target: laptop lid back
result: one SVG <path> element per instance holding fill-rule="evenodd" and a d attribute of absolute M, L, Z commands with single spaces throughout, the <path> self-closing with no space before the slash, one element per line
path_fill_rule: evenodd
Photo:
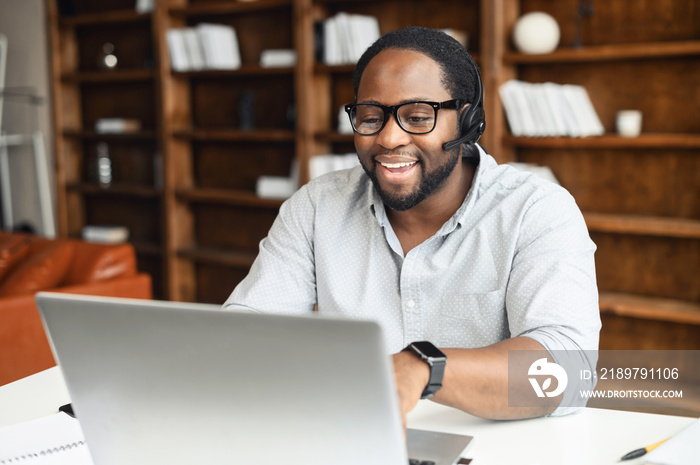
<path fill-rule="evenodd" d="M 403 434 L 390 367 L 380 327 L 374 322 L 331 319 L 316 316 L 298 317 L 224 311 L 219 306 L 41 293 L 36 298 L 44 323 L 95 464 L 286 464 L 351 465 L 361 464 L 407 465 Z"/>

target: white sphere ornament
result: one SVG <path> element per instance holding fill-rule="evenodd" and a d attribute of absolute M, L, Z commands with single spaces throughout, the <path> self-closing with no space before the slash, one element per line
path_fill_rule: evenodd
<path fill-rule="evenodd" d="M 513 33 L 513 40 L 516 47 L 520 52 L 527 54 L 545 54 L 553 52 L 559 44 L 560 36 L 560 31 L 557 21 L 550 15 L 543 12 L 532 12 L 521 16 L 517 21 Z"/>

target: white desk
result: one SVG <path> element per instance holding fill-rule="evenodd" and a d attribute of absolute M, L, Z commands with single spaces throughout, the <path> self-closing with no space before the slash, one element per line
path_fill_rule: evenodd
<path fill-rule="evenodd" d="M 656 442 L 671 436 L 693 422 L 694 418 L 647 414 L 588 408 L 578 415 L 511 421 L 493 421 L 481 419 L 456 410 L 427 401 L 421 401 L 416 409 L 408 415 L 409 427 L 473 435 L 475 439 L 464 456 L 474 459 L 471 465 L 503 465 L 507 464 L 530 465 L 601 465 L 617 463 L 620 457 L 630 451 Z M 5 426 L 55 413 L 59 406 L 69 402 L 69 396 L 59 369 L 55 367 L 10 384 L 0 387 L 0 426 Z M 638 465 L 645 462 L 641 459 L 623 462 L 628 465 Z"/>

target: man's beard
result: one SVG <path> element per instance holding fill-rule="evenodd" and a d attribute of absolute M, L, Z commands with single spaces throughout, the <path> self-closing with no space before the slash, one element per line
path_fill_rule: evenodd
<path fill-rule="evenodd" d="M 460 153 L 459 147 L 446 154 L 449 158 L 442 164 L 426 174 L 422 157 L 418 162 L 422 171 L 422 175 L 418 186 L 413 191 L 406 194 L 393 194 L 386 191 L 381 187 L 376 173 L 378 163 L 373 159 L 373 165 L 372 169 L 368 168 L 360 159 L 360 163 L 366 173 L 372 181 L 386 207 L 398 211 L 406 211 L 416 206 L 432 194 L 443 186 L 446 180 L 453 171 L 459 159 Z"/>

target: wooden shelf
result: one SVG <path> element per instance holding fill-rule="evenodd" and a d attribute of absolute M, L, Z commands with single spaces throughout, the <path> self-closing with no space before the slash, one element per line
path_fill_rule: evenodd
<path fill-rule="evenodd" d="M 260 129 L 247 131 L 234 129 L 181 129 L 173 131 L 174 137 L 200 141 L 217 141 L 240 142 L 257 142 L 280 143 L 293 143 L 295 140 L 295 135 L 293 131 L 289 130 L 267 129 Z"/>
<path fill-rule="evenodd" d="M 172 72 L 173 76 L 193 79 L 230 78 L 248 76 L 285 75 L 291 75 L 295 72 L 293 67 L 264 67 L 257 65 L 242 65 L 240 68 L 228 70 L 196 70 L 190 71 Z"/>
<path fill-rule="evenodd" d="M 151 69 L 114 69 L 116 70 L 81 72 L 64 74 L 61 79 L 65 82 L 94 83 L 128 82 L 147 81 L 153 81 L 156 77 L 156 71 Z"/>
<path fill-rule="evenodd" d="M 700 55 L 700 41 L 681 41 L 677 42 L 659 42 L 594 46 L 589 46 L 578 48 L 565 48 L 559 49 L 550 54 L 536 55 L 530 55 L 512 52 L 508 52 L 503 55 L 503 62 L 511 64 L 573 63 L 580 63 L 600 61 L 646 59 L 665 57 Z"/>
<path fill-rule="evenodd" d="M 317 74 L 353 74 L 355 69 L 356 64 L 330 65 L 319 63 L 314 63 L 314 72 Z"/>
<path fill-rule="evenodd" d="M 261 11 L 271 9 L 284 8 L 292 6 L 292 0 L 257 0 L 257 1 L 233 3 L 229 2 L 225 2 L 204 4 L 196 4 L 191 6 L 170 8 L 169 13 L 175 16 L 185 16 L 190 17 L 219 15 L 232 14 L 253 11 Z"/>
<path fill-rule="evenodd" d="M 253 193 L 247 192 L 208 188 L 178 189 L 175 194 L 182 200 L 190 202 L 209 203 L 223 204 L 227 205 L 249 207 L 256 207 L 276 209 L 280 207 L 283 202 L 282 200 L 261 198 Z"/>
<path fill-rule="evenodd" d="M 133 245 L 135 250 L 137 254 L 142 255 L 156 257 L 161 257 L 163 254 L 162 248 L 157 244 L 147 242 L 135 241 L 128 241 Z"/>
<path fill-rule="evenodd" d="M 346 74 L 353 75 L 357 64 L 328 65 L 324 63 L 314 63 L 314 73 L 319 75 L 328 74 Z M 479 63 L 479 56 L 477 53 L 470 51 L 470 55 L 471 55 L 475 62 Z"/>
<path fill-rule="evenodd" d="M 353 143 L 354 139 L 354 134 L 343 134 L 336 132 L 324 132 L 322 133 L 318 133 L 315 135 L 315 139 L 321 142 L 344 143 Z"/>
<path fill-rule="evenodd" d="M 105 25 L 123 23 L 134 23 L 150 21 L 152 17 L 150 13 L 139 13 L 135 10 L 119 10 L 89 14 L 83 14 L 60 18 L 60 25 L 63 27 L 87 26 L 94 27 Z"/>
<path fill-rule="evenodd" d="M 628 138 L 613 134 L 608 134 L 601 136 L 593 136 L 580 138 L 564 137 L 516 137 L 508 135 L 504 137 L 503 143 L 512 147 L 533 148 L 562 148 L 585 149 L 668 149 L 672 148 L 687 149 L 700 149 L 700 134 L 682 134 L 670 133 L 666 134 L 652 133 L 646 133 L 634 138 Z"/>
<path fill-rule="evenodd" d="M 620 316 L 670 322 L 695 325 L 700 325 L 700 304 L 695 302 L 689 302 L 667 299 L 639 296 L 621 293 L 601 292 L 599 299 L 601 313 L 607 313 Z"/>
<path fill-rule="evenodd" d="M 634 215 L 612 214 L 608 214 L 585 212 L 584 217 L 589 230 L 599 232 L 607 232 L 611 233 L 645 235 L 680 238 L 695 239 L 700 239 L 700 221 L 691 219 L 675 218 L 653 217 Z"/>
<path fill-rule="evenodd" d="M 124 141 L 137 140 L 155 141 L 157 135 L 155 131 L 150 130 L 134 132 L 118 133 L 99 133 L 93 130 L 71 130 L 67 129 L 63 131 L 63 135 L 67 137 L 78 138 L 88 140 Z"/>
<path fill-rule="evenodd" d="M 585 27 L 583 41 L 593 37 L 601 45 L 559 49 L 548 55 L 529 55 L 513 52 L 510 35 L 519 14 L 528 8 L 523 0 L 454 0 L 432 9 L 417 1 L 381 0 L 185 0 L 161 2 L 151 13 L 141 14 L 123 2 L 120 10 L 60 17 L 57 0 L 47 0 L 54 121 L 59 229 L 63 235 L 81 228 L 86 220 L 107 221 L 114 205 L 134 206 L 114 213 L 117 220 L 137 226 L 132 232 L 150 242 L 137 247 L 164 298 L 179 300 L 220 298 L 236 282 L 216 283 L 200 264 L 231 266 L 234 280 L 252 263 L 253 255 L 225 249 L 189 247 L 193 244 L 232 243 L 244 250 L 267 232 L 282 201 L 256 197 L 253 182 L 262 174 L 284 174 L 292 163 L 298 163 L 303 181 L 308 180 L 309 161 L 314 155 L 352 148 L 354 135 L 316 129 L 331 128 L 341 104 L 353 99 L 352 78 L 356 64 L 328 65 L 314 61 L 314 23 L 340 11 L 377 16 L 383 33 L 408 24 L 468 30 L 482 74 L 488 128 L 481 140 L 498 159 L 547 164 L 569 181 L 577 180 L 576 199 L 589 210 L 583 213 L 589 229 L 608 244 L 601 245 L 595 259 L 610 270 L 600 288 L 640 294 L 663 295 L 693 302 L 700 300 L 693 278 L 677 282 L 662 273 L 686 273 L 697 259 L 697 241 L 700 237 L 695 173 L 700 164 L 700 126 L 695 118 L 699 95 L 691 89 L 700 75 L 695 63 L 700 56 L 700 40 L 687 9 L 670 7 L 672 0 L 662 0 L 654 9 L 666 12 L 673 31 L 655 23 L 653 16 L 633 12 L 629 25 L 619 22 L 620 10 L 607 4 L 597 5 L 595 18 Z M 643 112 L 645 133 L 634 139 L 611 134 L 584 138 L 530 138 L 509 136 L 497 85 L 510 79 L 570 83 L 586 87 L 609 129 L 618 109 L 637 108 Z M 166 31 L 172 27 L 195 27 L 204 21 L 236 27 L 243 66 L 234 70 L 171 71 Z M 608 292 L 600 296 L 602 310 L 645 320 L 622 321 L 611 333 L 620 338 L 644 325 L 653 326 L 670 307 L 672 321 L 692 321 L 692 336 L 700 334 L 696 305 Z M 102 188 L 96 183 L 74 182 L 93 151 L 91 145 L 102 141 L 115 145 L 114 156 L 133 157 L 116 178 L 127 184 Z M 91 122 L 110 114 L 139 119 L 148 128 L 131 134 L 97 134 Z M 262 49 L 294 48 L 299 62 L 292 67 L 264 68 L 257 64 Z M 241 96 L 248 90 L 256 96 L 255 131 L 236 129 Z M 97 50 L 107 41 L 114 43 L 123 68 L 103 70 L 92 67 Z M 571 9 L 556 2 L 541 2 L 545 11 L 565 25 Z M 241 225 L 241 238 L 233 239 L 210 225 Z M 98 11 L 107 7 L 100 0 L 83 0 L 85 11 Z M 287 112 L 294 103 L 296 128 L 286 129 Z M 655 266 L 630 268 L 622 265 L 644 262 L 648 257 Z M 669 217 L 630 215 L 626 212 L 655 212 Z M 659 340 L 680 340 L 670 331 L 659 336 Z M 164 187 L 149 187 L 152 179 L 161 179 Z M 673 246 L 675 253 L 666 253 L 665 246 Z M 232 188 L 195 188 L 202 185 Z M 608 24 L 623 24 L 613 31 Z"/>
<path fill-rule="evenodd" d="M 113 184 L 107 187 L 102 187 L 96 184 L 84 183 L 70 183 L 65 186 L 67 190 L 95 196 L 104 196 L 127 197 L 146 199 L 156 199 L 160 196 L 160 192 L 152 187 L 148 187 L 128 185 Z"/>
<path fill-rule="evenodd" d="M 178 257 L 198 262 L 217 265 L 230 266 L 238 268 L 249 268 L 253 263 L 258 253 L 249 252 L 233 251 L 228 249 L 208 248 L 192 248 L 190 249 L 184 249 L 177 252 Z"/>

